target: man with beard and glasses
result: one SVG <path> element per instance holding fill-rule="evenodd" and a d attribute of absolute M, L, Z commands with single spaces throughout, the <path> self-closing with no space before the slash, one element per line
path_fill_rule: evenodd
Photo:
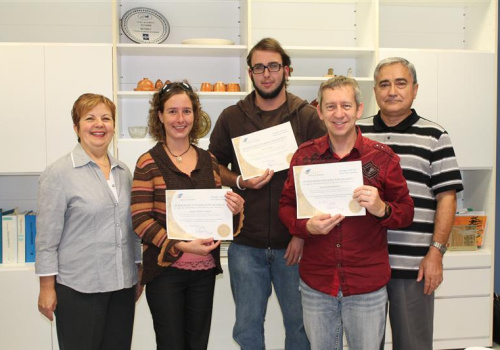
<path fill-rule="evenodd" d="M 303 326 L 301 300 L 299 289 L 298 263 L 302 254 L 303 240 L 298 237 L 292 237 L 278 216 L 278 206 L 280 197 L 287 174 L 286 170 L 277 172 L 267 169 L 263 175 L 243 181 L 231 139 L 237 137 L 285 123 L 290 122 L 298 145 L 308 140 L 316 138 L 325 134 L 324 126 L 318 117 L 316 110 L 305 101 L 286 91 L 287 80 L 290 74 L 291 59 L 277 40 L 270 38 L 264 38 L 253 47 L 247 57 L 248 73 L 255 90 L 243 100 L 225 109 L 219 117 L 210 138 L 209 151 L 215 155 L 220 164 L 222 184 L 230 187 L 244 198 L 244 222 L 240 233 L 229 247 L 228 258 L 231 286 L 236 308 L 236 321 L 233 331 L 233 337 L 243 350 L 265 349 L 264 336 L 264 323 L 268 300 L 273 286 L 282 311 L 286 335 L 285 350 L 301 350 L 310 348 Z"/>

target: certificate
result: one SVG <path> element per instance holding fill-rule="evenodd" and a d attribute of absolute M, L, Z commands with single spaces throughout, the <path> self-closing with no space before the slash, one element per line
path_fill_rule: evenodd
<path fill-rule="evenodd" d="M 343 162 L 311 165 L 295 166 L 293 168 L 295 188 L 296 188 L 297 214 L 298 219 L 310 218 L 318 214 L 327 213 L 334 215 L 339 214 L 346 216 L 361 216 L 366 214 L 365 210 L 353 197 L 353 190 L 363 185 L 363 178 L 361 161 L 355 161 L 351 162 Z"/>
<path fill-rule="evenodd" d="M 187 190 L 166 190 L 166 222 L 168 239 L 192 240 L 202 238 L 213 238 L 216 240 L 233 240 L 233 215 L 226 203 L 225 196 L 227 189 L 211 189 L 197 190 L 189 189 Z"/>
<path fill-rule="evenodd" d="M 244 180 L 262 175 L 268 168 L 275 171 L 280 171 L 289 168 L 290 162 L 294 153 L 297 149 L 297 145 L 290 122 L 286 123 L 238 137 L 233 138 L 232 141 L 242 176 Z"/>

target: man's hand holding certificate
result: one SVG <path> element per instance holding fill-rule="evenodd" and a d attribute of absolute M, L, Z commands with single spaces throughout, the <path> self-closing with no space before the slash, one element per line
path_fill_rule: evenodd
<path fill-rule="evenodd" d="M 360 216 L 366 214 L 365 208 L 361 207 L 358 202 L 353 197 L 354 190 L 359 187 L 363 186 L 363 179 L 361 161 L 355 161 L 351 162 L 346 162 L 319 164 L 314 165 L 294 166 L 293 168 L 296 192 L 297 210 L 297 219 L 309 218 L 321 214 L 340 214 L 344 216 Z"/>
<path fill-rule="evenodd" d="M 291 125 L 287 122 L 273 127 L 231 139 L 233 144 L 243 180 L 263 175 L 267 168 L 276 171 L 284 170 L 289 168 L 291 158 L 297 149 L 297 145 Z"/>
<path fill-rule="evenodd" d="M 166 214 L 168 239 L 192 240 L 202 238 L 212 238 L 215 240 L 233 240 L 233 214 L 227 205 L 225 195 L 228 189 L 218 189 L 192 190 L 166 190 Z"/>

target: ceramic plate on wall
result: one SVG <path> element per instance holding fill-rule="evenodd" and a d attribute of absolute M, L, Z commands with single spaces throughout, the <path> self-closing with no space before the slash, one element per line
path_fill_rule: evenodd
<path fill-rule="evenodd" d="M 199 135 L 197 135 L 197 138 L 202 138 L 206 136 L 209 132 L 211 128 L 211 120 L 209 116 L 206 112 L 202 110 L 201 113 L 201 126 Z"/>
<path fill-rule="evenodd" d="M 142 43 L 157 44 L 165 41 L 168 36 L 170 31 L 170 27 L 168 22 L 162 14 L 155 10 L 143 7 L 137 7 L 139 8 L 134 8 L 126 12 L 121 19 L 121 26 L 124 34 L 131 40 L 137 43 Z"/>
<path fill-rule="evenodd" d="M 187 39 L 182 41 L 182 44 L 197 45 L 234 45 L 234 42 L 230 40 L 214 38 L 196 38 L 194 39 Z"/>

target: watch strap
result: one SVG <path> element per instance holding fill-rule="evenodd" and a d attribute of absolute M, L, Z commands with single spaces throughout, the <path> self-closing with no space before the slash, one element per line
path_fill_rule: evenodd
<path fill-rule="evenodd" d="M 390 216 L 392 212 L 392 208 L 387 202 L 383 202 L 385 203 L 384 215 L 381 217 L 376 217 L 380 220 L 384 220 L 390 217 Z"/>
<path fill-rule="evenodd" d="M 430 247 L 433 247 L 439 250 L 442 255 L 444 255 L 446 253 L 447 249 L 446 245 L 440 243 L 436 241 L 432 241 Z"/>

